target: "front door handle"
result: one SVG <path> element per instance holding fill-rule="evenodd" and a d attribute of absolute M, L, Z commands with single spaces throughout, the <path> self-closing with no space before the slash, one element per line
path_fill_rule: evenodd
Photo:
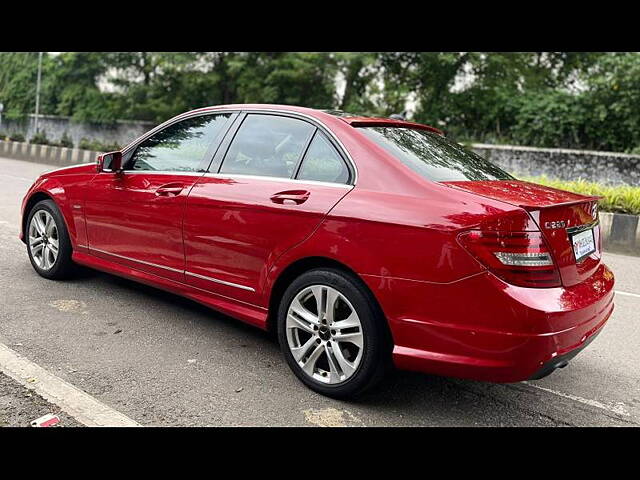
<path fill-rule="evenodd" d="M 287 200 L 293 202 L 297 204 L 301 204 L 305 202 L 310 196 L 310 192 L 305 190 L 291 190 L 287 191 L 279 192 L 270 197 L 270 199 L 273 203 L 284 204 Z"/>
<path fill-rule="evenodd" d="M 172 183 L 170 184 L 163 185 L 156 189 L 155 194 L 158 196 L 176 196 L 181 193 L 184 188 L 183 184 Z"/>

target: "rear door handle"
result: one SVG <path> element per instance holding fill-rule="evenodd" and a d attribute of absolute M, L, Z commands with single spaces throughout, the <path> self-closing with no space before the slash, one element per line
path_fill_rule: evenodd
<path fill-rule="evenodd" d="M 310 196 L 310 192 L 305 190 L 291 190 L 287 191 L 279 192 L 270 197 L 270 200 L 274 203 L 283 204 L 287 201 L 291 201 L 297 204 L 301 204 L 305 202 Z"/>
<path fill-rule="evenodd" d="M 181 193 L 184 188 L 183 184 L 172 183 L 170 184 L 163 185 L 156 189 L 155 194 L 158 196 L 176 196 Z"/>

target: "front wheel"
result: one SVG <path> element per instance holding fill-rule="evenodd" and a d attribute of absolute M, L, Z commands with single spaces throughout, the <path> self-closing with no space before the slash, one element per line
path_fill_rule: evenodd
<path fill-rule="evenodd" d="M 29 214 L 26 226 L 26 239 L 28 255 L 33 267 L 39 275 L 49 279 L 60 279 L 68 277 L 73 271 L 74 265 L 71 259 L 72 249 L 67 229 L 61 214 L 53 200 L 43 200 L 34 205 Z"/>
<path fill-rule="evenodd" d="M 305 273 L 292 282 L 283 295 L 278 314 L 278 337 L 285 359 L 298 378 L 311 389 L 325 395 L 337 398 L 353 397 L 359 395 L 382 379 L 390 361 L 389 342 L 383 318 L 366 288 L 355 278 L 338 270 L 328 269 L 317 269 Z"/>

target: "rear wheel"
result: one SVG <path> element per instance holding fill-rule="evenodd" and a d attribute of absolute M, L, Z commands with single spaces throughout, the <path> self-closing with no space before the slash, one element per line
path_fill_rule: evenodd
<path fill-rule="evenodd" d="M 322 394 L 338 398 L 357 396 L 373 386 L 382 379 L 390 361 L 388 340 L 385 331 L 384 321 L 366 288 L 355 278 L 338 270 L 328 269 L 318 269 L 304 273 L 293 282 L 284 293 L 278 313 L 278 333 L 280 345 L 286 360 L 292 370 L 305 385 Z"/>
<path fill-rule="evenodd" d="M 39 275 L 49 279 L 60 279 L 68 277 L 72 273 L 74 265 L 71 259 L 72 249 L 67 229 L 61 214 L 52 200 L 43 200 L 34 205 L 29 214 L 26 227 L 26 238 L 28 255 L 33 267 Z"/>

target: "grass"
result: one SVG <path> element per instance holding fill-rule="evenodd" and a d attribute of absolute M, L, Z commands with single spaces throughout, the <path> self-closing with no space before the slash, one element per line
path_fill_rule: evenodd
<path fill-rule="evenodd" d="M 624 185 L 614 186 L 609 186 L 583 180 L 567 181 L 548 178 L 544 176 L 537 177 L 524 177 L 520 179 L 576 193 L 590 195 L 596 195 L 604 197 L 599 203 L 600 210 L 610 212 L 640 215 L 640 187 L 636 187 Z"/>

